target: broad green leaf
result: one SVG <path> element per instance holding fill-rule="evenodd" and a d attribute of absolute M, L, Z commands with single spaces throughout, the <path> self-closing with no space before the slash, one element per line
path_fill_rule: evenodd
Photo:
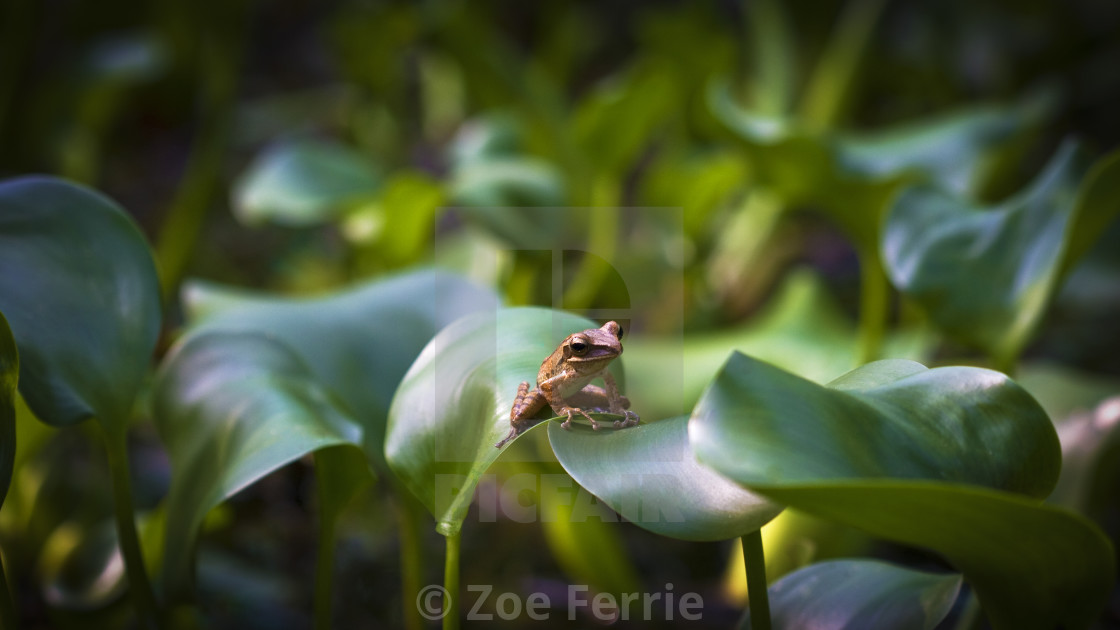
<path fill-rule="evenodd" d="M 567 200 L 562 174 L 552 165 L 540 159 L 527 156 L 507 156 L 498 158 L 487 158 L 466 163 L 456 168 L 452 176 L 449 195 L 452 202 L 459 206 L 488 208 L 492 207 L 543 206 L 564 206 Z"/>
<path fill-rule="evenodd" d="M 490 113 L 467 121 L 460 127 L 448 149 L 448 158 L 456 168 L 471 163 L 493 158 L 513 156 L 524 150 L 522 139 L 523 131 L 516 116 L 507 112 Z"/>
<path fill-rule="evenodd" d="M 655 533 L 686 540 L 721 540 L 738 537 L 757 530 L 776 516 L 783 507 L 748 491 L 697 462 L 689 446 L 686 415 L 615 431 L 593 431 L 589 426 L 573 425 L 573 430 L 565 430 L 557 423 L 549 423 L 549 438 L 558 460 L 575 480 L 628 520 Z"/>
<path fill-rule="evenodd" d="M 1054 485 L 1061 461 L 1055 432 L 1042 410 L 1027 393 L 1002 374 L 978 368 L 926 368 L 910 362 L 882 361 L 867 365 L 823 388 L 739 354 L 733 355 L 695 409 L 688 429 L 697 460 L 741 484 L 780 503 L 896 541 L 937 550 L 974 586 L 987 616 L 996 628 L 1083 626 L 1098 613 L 1111 586 L 1114 570 L 1110 545 L 1097 528 L 1079 515 L 1039 503 Z"/>
<path fill-rule="evenodd" d="M 16 411 L 15 402 L 17 391 L 19 372 L 19 358 L 16 344 L 4 314 L 0 311 L 0 507 L 4 503 L 11 483 L 16 457 Z"/>
<path fill-rule="evenodd" d="M 409 370 L 393 398 L 385 441 L 385 456 L 396 477 L 433 513 L 440 533 L 450 536 L 459 530 L 481 475 L 504 452 L 493 446 L 510 432 L 509 413 L 520 382 L 534 382 L 541 363 L 568 334 L 597 326 L 589 320 L 563 312 L 539 308 L 514 308 L 465 316 L 446 327 L 432 339 Z M 620 375 L 619 359 L 612 364 L 612 372 Z"/>
<path fill-rule="evenodd" d="M 131 417 L 132 404 L 147 372 L 162 321 L 158 283 L 150 251 L 139 229 L 116 203 L 89 189 L 51 177 L 24 177 L 0 183 L 0 309 L 6 316 L 20 351 L 20 391 L 37 417 L 54 426 L 72 425 L 94 416 L 113 435 L 122 435 Z"/>
<path fill-rule="evenodd" d="M 344 445 L 360 446 L 363 430 L 295 352 L 276 339 L 259 333 L 214 331 L 191 334 L 171 351 L 159 370 L 153 392 L 153 417 L 172 464 L 172 483 L 167 498 L 164 575 L 170 591 L 177 596 L 190 580 L 190 563 L 198 530 L 206 514 L 223 500 L 275 470 L 312 452 Z M 369 479 L 358 475 L 337 482 L 358 485 Z"/>
<path fill-rule="evenodd" d="M 396 386 L 426 343 L 445 325 L 463 314 L 494 308 L 497 298 L 489 291 L 468 282 L 457 275 L 435 271 L 417 271 L 379 279 L 354 288 L 316 298 L 295 299 L 198 283 L 186 287 L 184 300 L 189 319 L 195 327 L 206 330 L 254 331 L 271 335 L 291 347 L 314 372 L 320 384 L 338 396 L 349 411 L 364 427 L 363 446 L 372 463 L 382 462 L 385 418 Z"/>
<path fill-rule="evenodd" d="M 769 587 L 772 628 L 776 630 L 798 630 L 808 628 L 819 630 L 891 630 L 901 628 L 932 630 L 948 615 L 960 592 L 961 578 L 959 574 L 936 574 L 904 568 L 873 560 L 837 560 L 811 565 L 785 577 Z M 750 628 L 749 617 L 743 627 Z"/>
<path fill-rule="evenodd" d="M 824 387 L 737 352 L 733 354 L 695 408 L 688 432 L 699 461 L 740 482 L 795 484 L 824 479 L 924 479 L 952 483 L 969 483 L 1044 498 L 1053 488 L 1060 466 L 1060 448 L 1053 426 L 1037 402 L 1005 375 L 981 368 L 945 367 L 930 369 L 909 360 L 886 360 L 864 365 Z"/>
<path fill-rule="evenodd" d="M 1076 143 L 1066 142 L 1028 190 L 994 207 L 983 208 L 929 186 L 908 188 L 897 197 L 887 220 L 882 245 L 884 263 L 895 287 L 922 306 L 936 325 L 944 332 L 991 355 L 999 365 L 1011 366 L 1030 338 L 1061 279 L 1061 272 L 1093 242 L 1090 226 L 1100 229 L 1120 211 L 1120 188 L 1113 184 L 1120 175 L 1120 159 L 1112 158 L 1101 163 L 1078 189 L 1080 170 Z"/>
<path fill-rule="evenodd" d="M 729 351 L 735 349 L 817 382 L 826 382 L 855 367 L 858 348 L 855 328 L 828 293 L 822 280 L 810 270 L 798 269 L 789 274 L 776 295 L 759 314 L 744 324 L 725 331 L 689 334 L 679 343 L 636 335 L 629 339 L 628 356 L 632 383 L 629 396 L 642 402 L 641 412 L 655 418 L 687 413 L 725 362 Z M 923 360 L 929 351 L 929 340 L 917 332 L 901 330 L 889 335 L 883 353 L 889 357 Z M 666 367 L 667 356 L 682 367 L 676 377 Z M 681 378 L 679 385 L 665 379 Z"/>
<path fill-rule="evenodd" d="M 381 183 L 380 168 L 367 157 L 339 143 L 320 140 L 302 139 L 283 142 L 266 149 L 251 165 L 235 184 L 233 204 L 238 217 L 248 225 L 269 222 L 296 227 L 321 224 L 336 219 L 350 205 L 377 193 Z"/>

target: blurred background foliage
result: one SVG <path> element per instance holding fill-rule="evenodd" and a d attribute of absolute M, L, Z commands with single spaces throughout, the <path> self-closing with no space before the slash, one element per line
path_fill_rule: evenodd
<path fill-rule="evenodd" d="M 880 355 L 994 366 L 1015 373 L 1056 420 L 1075 418 L 1062 435 L 1068 451 L 1085 453 L 1080 482 L 1063 477 L 1058 493 L 1116 535 L 1114 477 L 1106 452 L 1117 437 L 1082 427 L 1098 402 L 1120 391 L 1120 231 L 1114 205 L 1083 202 L 1116 178 L 1115 162 L 1098 158 L 1120 146 L 1120 4 L 1107 2 L 858 0 L 819 2 L 405 2 L 273 0 L 128 1 L 16 0 L 0 7 L 0 174 L 51 173 L 97 188 L 130 210 L 152 241 L 166 303 L 164 351 L 184 324 L 207 316 L 179 295 L 188 277 L 284 295 L 316 295 L 419 265 L 453 269 L 494 290 L 506 304 L 635 311 L 627 332 L 628 393 L 652 420 L 686 413 L 733 347 L 820 382 Z M 104 458 L 86 437 L 28 421 L 22 407 L 15 481 L 0 516 L 0 532 L 10 573 L 21 609 L 33 627 L 120 622 L 120 562 L 114 565 Z M 496 591 L 556 591 L 573 580 L 600 580 L 607 591 L 682 581 L 705 596 L 705 624 L 725 628 L 736 620 L 745 593 L 730 545 L 663 539 L 627 523 L 531 526 L 500 520 L 464 530 L 463 547 L 476 550 L 462 580 L 498 584 Z M 197 586 L 210 627 L 305 628 L 310 614 L 314 480 L 308 457 L 259 481 L 205 516 Z M 893 205 L 900 189 L 916 182 L 950 198 L 960 213 L 1014 207 L 1019 191 L 1043 189 L 1067 208 L 1076 243 L 1021 240 L 971 267 L 914 276 L 895 264 L 885 241 L 909 211 Z M 385 507 L 402 498 L 381 485 L 341 516 L 334 600 L 338 627 L 396 627 L 402 622 L 398 532 Z M 968 308 L 942 316 L 920 290 L 950 276 L 1018 265 L 1043 251 L 1048 262 L 1027 297 L 988 293 L 991 331 L 1034 308 L 1010 340 L 977 339 Z M 861 552 L 933 566 L 939 562 L 788 511 L 766 533 L 774 578 L 813 560 Z M 137 508 L 154 509 L 171 486 L 171 462 L 142 413 L 131 434 Z M 221 310 L 222 291 L 191 284 L 205 307 Z M 1068 176 L 1039 183 L 1044 169 L 1068 156 Z M 423 547 L 439 548 L 438 534 L 424 527 Z M 542 243 L 565 243 L 560 261 L 549 255 Z"/>

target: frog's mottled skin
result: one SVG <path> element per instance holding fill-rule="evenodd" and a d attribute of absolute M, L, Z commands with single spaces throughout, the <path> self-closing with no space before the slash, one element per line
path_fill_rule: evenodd
<path fill-rule="evenodd" d="M 614 423 L 615 428 L 632 426 L 640 422 L 636 413 L 627 410 L 630 402 L 619 393 L 616 382 L 606 367 L 623 352 L 621 344 L 622 330 L 617 322 L 609 321 L 600 328 L 595 328 L 572 334 L 543 362 L 537 376 L 537 388 L 530 390 L 528 382 L 521 382 L 510 414 L 511 432 L 495 447 L 500 448 L 535 423 L 533 417 L 547 403 L 558 416 L 567 416 L 562 426 L 569 430 L 574 413 L 578 413 L 588 419 L 595 430 L 600 429 L 600 424 L 588 414 L 586 410 L 603 411 L 626 417 Z M 603 378 L 605 389 L 589 384 L 592 380 L 599 377 Z"/>

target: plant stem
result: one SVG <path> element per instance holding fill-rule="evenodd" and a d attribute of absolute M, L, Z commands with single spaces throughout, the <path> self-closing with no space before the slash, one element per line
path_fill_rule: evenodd
<path fill-rule="evenodd" d="M 243 11 L 238 12 L 237 3 L 231 3 L 229 14 L 225 19 L 230 28 L 222 40 L 222 35 L 213 35 L 201 41 L 201 91 L 203 95 L 200 127 L 189 158 L 185 173 L 159 232 L 155 249 L 161 275 L 161 288 L 165 302 L 173 295 L 193 253 L 218 188 L 233 123 L 233 113 L 241 48 Z"/>
<path fill-rule="evenodd" d="M 332 604 L 334 561 L 334 555 L 336 539 L 336 527 L 338 516 L 338 510 L 323 499 L 328 496 L 329 490 L 323 486 L 328 485 L 327 475 L 316 474 L 317 494 L 319 498 L 319 529 L 317 537 L 314 596 L 314 629 L 319 630 L 330 630 L 332 626 Z"/>
<path fill-rule="evenodd" d="M 763 544 L 760 529 L 741 537 L 747 579 L 751 630 L 770 630 L 770 614 L 768 598 L 768 588 Z"/>
<path fill-rule="evenodd" d="M 591 207 L 585 208 L 591 219 L 589 223 L 593 226 L 589 232 L 583 258 L 563 296 L 560 304 L 553 304 L 552 308 L 580 310 L 590 307 L 614 260 L 620 228 L 620 192 L 618 182 L 609 176 L 594 179 L 591 197 Z M 561 261 L 553 261 L 554 265 L 564 263 Z"/>
<path fill-rule="evenodd" d="M 13 381 L 11 391 L 0 390 L 0 508 L 4 504 L 12 478 L 16 453 L 16 413 L 12 400 L 16 395 Z M 0 555 L 0 628 L 17 628 L 14 602 L 6 578 L 2 555 Z M 7 323 L 2 313 L 0 313 L 0 329 L 8 336 Z M 14 340 L 9 336 L 1 342 L 15 351 Z M 13 375 L 18 374 L 18 364 L 14 361 L 10 364 Z M 0 368 L 8 367 L 0 363 Z M 8 358 L 0 360 L 6 362 Z M 0 387 L 7 387 L 0 383 Z"/>
<path fill-rule="evenodd" d="M 860 61 L 869 42 L 875 26 L 887 0 L 852 0 L 843 7 L 837 21 L 835 29 L 817 63 L 805 91 L 801 114 L 807 124 L 818 129 L 828 129 L 835 125 L 852 93 L 856 75 L 860 67 Z"/>
<path fill-rule="evenodd" d="M 445 603 L 444 614 L 442 626 L 443 630 L 458 630 L 459 626 L 458 601 L 459 597 L 459 559 L 461 534 L 457 533 L 446 537 L 446 553 L 444 583 L 447 599 Z"/>
<path fill-rule="evenodd" d="M 882 270 L 879 255 L 873 248 L 860 248 L 859 259 L 861 279 L 861 298 L 859 318 L 860 323 L 857 365 L 862 365 L 879 358 L 886 325 L 888 305 L 888 282 Z"/>
<path fill-rule="evenodd" d="M 111 432 L 101 427 L 107 453 L 114 498 L 114 507 L 120 548 L 123 558 L 130 591 L 136 607 L 140 628 L 158 628 L 158 609 L 143 557 L 135 523 L 127 448 L 124 431 Z"/>
<path fill-rule="evenodd" d="M 404 626 L 407 630 L 422 630 L 424 623 L 416 604 L 422 586 L 423 548 L 421 543 L 418 504 L 403 490 L 397 493 L 398 500 L 397 511 L 400 539 L 402 595 Z"/>
<path fill-rule="evenodd" d="M 7 581 L 2 556 L 0 554 L 0 628 L 18 628 L 14 602 Z"/>

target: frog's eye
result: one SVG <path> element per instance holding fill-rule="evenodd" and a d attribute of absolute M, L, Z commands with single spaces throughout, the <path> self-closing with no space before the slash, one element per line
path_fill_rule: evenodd
<path fill-rule="evenodd" d="M 616 333 L 616 337 L 620 342 L 623 337 L 624 332 L 620 325 L 617 329 Z"/>
<path fill-rule="evenodd" d="M 572 351 L 575 355 L 580 356 L 584 355 L 588 350 L 588 344 L 580 340 L 575 340 L 571 342 L 570 347 Z"/>

